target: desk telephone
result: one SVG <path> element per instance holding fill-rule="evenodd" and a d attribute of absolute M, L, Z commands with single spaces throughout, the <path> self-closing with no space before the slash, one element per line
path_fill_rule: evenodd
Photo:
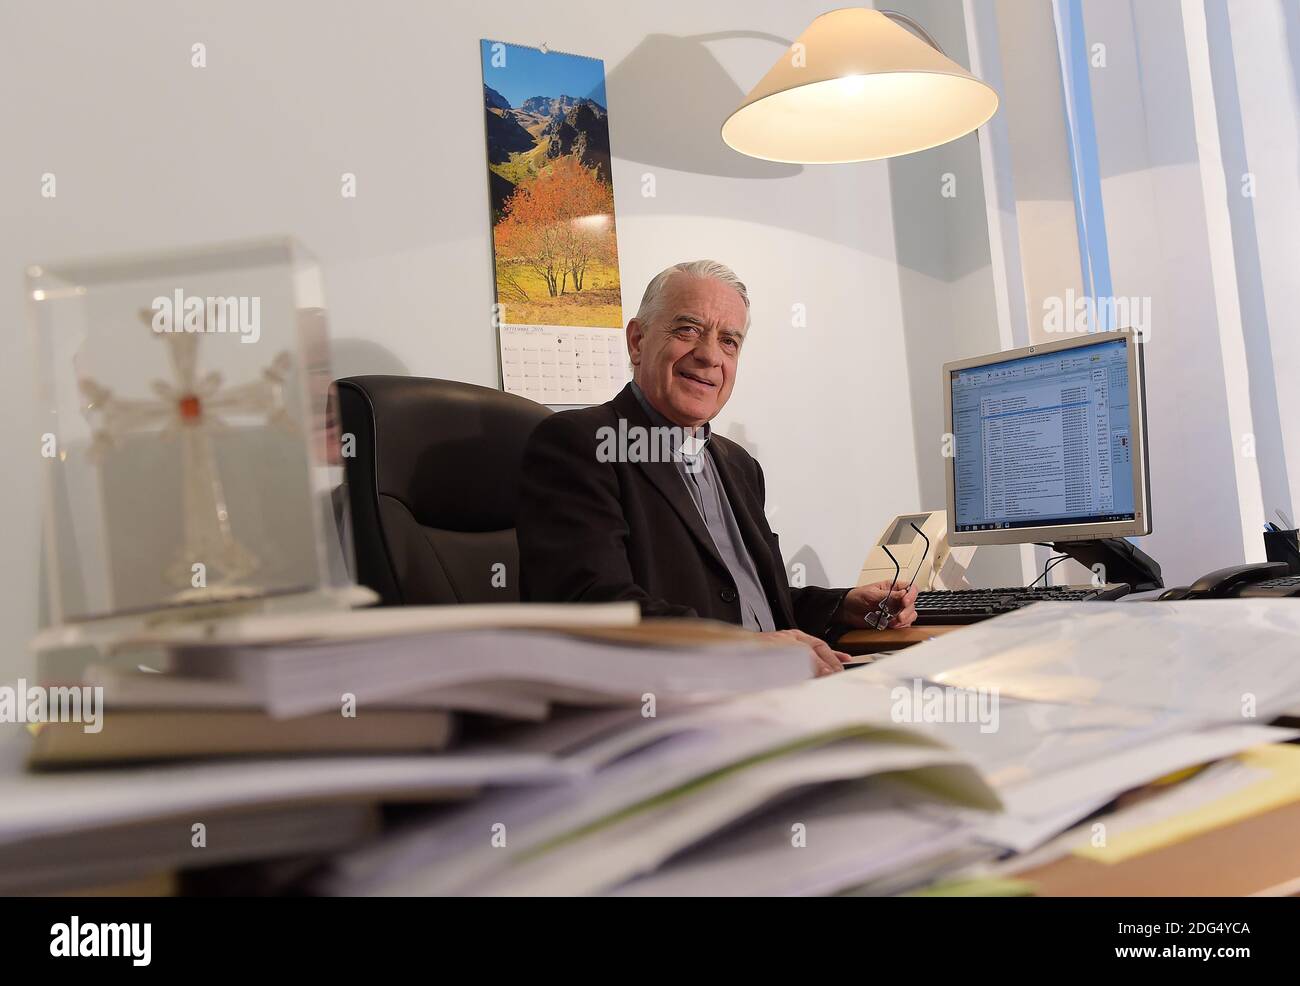
<path fill-rule="evenodd" d="M 1268 524 L 1264 534 L 1264 544 L 1267 561 L 1233 566 L 1209 572 L 1190 585 L 1167 589 L 1158 598 L 1162 600 L 1213 598 L 1267 598 L 1300 597 L 1300 547 L 1295 529 L 1282 529 L 1273 524 Z M 1286 516 L 1279 511 L 1279 515 L 1286 522 Z"/>
<path fill-rule="evenodd" d="M 1159 596 L 1159 600 L 1172 600 L 1214 598 L 1271 598 L 1300 596 L 1300 574 L 1296 574 L 1286 561 L 1269 561 L 1228 567 L 1207 573 L 1189 586 L 1169 588 Z"/>

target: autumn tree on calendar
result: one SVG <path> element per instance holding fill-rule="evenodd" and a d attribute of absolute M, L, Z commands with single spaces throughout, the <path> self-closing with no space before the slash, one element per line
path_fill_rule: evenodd
<path fill-rule="evenodd" d="M 504 205 L 504 216 L 494 232 L 498 263 L 522 265 L 543 281 L 549 298 L 581 293 L 590 283 L 587 276 L 594 267 L 618 263 L 611 188 L 573 157 L 562 157 L 516 188 Z"/>

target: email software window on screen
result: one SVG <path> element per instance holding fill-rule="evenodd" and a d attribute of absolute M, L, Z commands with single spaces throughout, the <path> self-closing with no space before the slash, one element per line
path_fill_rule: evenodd
<path fill-rule="evenodd" d="M 956 457 L 954 464 L 955 530 L 969 531 L 1130 520 L 1135 518 L 1130 421 L 1130 384 L 1125 340 L 1117 340 L 954 371 L 950 375 Z"/>

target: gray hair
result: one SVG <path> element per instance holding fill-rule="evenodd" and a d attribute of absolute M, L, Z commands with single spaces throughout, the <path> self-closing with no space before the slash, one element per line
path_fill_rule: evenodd
<path fill-rule="evenodd" d="M 662 315 L 663 293 L 669 280 L 674 274 L 681 273 L 693 277 L 718 281 L 734 289 L 739 295 L 745 306 L 745 329 L 748 330 L 750 323 L 750 302 L 746 286 L 729 266 L 713 260 L 699 260 L 675 264 L 656 275 L 649 283 L 644 293 L 636 317 L 638 321 L 649 324 Z"/>

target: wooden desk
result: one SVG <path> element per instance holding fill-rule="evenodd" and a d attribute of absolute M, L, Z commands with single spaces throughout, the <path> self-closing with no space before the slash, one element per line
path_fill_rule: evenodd
<path fill-rule="evenodd" d="M 854 630 L 843 635 L 834 646 L 838 649 L 851 655 L 864 655 L 893 650 L 913 645 L 964 628 L 963 626 L 943 625 L 941 626 L 915 627 L 887 630 Z"/>
<path fill-rule="evenodd" d="M 1073 854 L 1015 875 L 1032 884 L 1038 896 L 1193 896 L 1295 895 L 1300 892 L 1300 837 L 1300 801 L 1237 821 L 1112 865 Z"/>

